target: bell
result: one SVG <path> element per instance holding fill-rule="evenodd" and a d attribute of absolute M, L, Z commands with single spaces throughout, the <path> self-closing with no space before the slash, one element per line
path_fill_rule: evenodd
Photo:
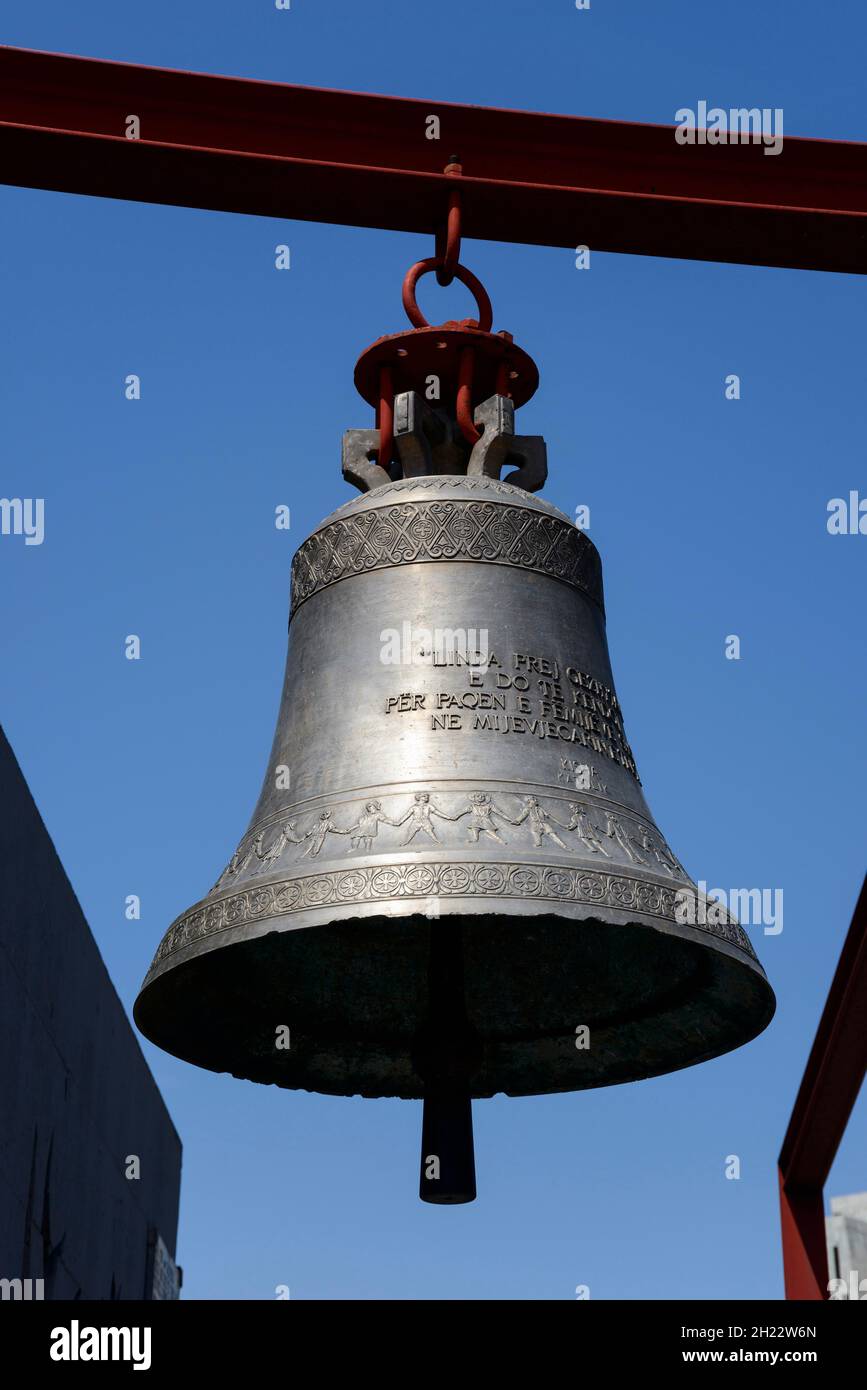
<path fill-rule="evenodd" d="M 377 410 L 377 429 L 347 432 L 342 471 L 363 492 L 326 518 L 294 555 L 288 653 L 280 714 L 263 788 L 247 831 L 212 890 L 174 922 L 162 940 L 135 1007 L 136 1024 L 151 1041 L 190 1063 L 255 1081 L 346 1096 L 425 1098 L 420 1196 L 441 1203 L 475 1196 L 470 1100 L 572 1091 L 652 1077 L 718 1056 L 756 1036 L 773 1017 L 774 997 L 744 929 L 720 905 L 703 898 L 657 827 L 645 800 L 608 660 L 600 557 L 591 540 L 554 506 L 534 495 L 548 472 L 543 440 L 514 433 L 514 412 L 536 389 L 536 368 L 506 334 L 492 334 L 483 290 L 478 319 L 415 329 L 377 341 L 359 360 L 355 383 Z"/>

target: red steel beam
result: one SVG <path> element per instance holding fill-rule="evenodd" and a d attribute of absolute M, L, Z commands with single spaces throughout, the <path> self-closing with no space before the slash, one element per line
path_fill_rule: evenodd
<path fill-rule="evenodd" d="M 828 1274 L 824 1221 L 823 1189 L 867 1070 L 867 883 L 865 879 L 822 1015 L 779 1157 L 779 1174 L 786 1297 L 790 1299 L 827 1299 Z"/>
<path fill-rule="evenodd" d="M 696 259 L 864 273 L 867 269 L 867 144 L 785 137 L 781 153 L 769 156 L 761 144 L 679 145 L 669 127 L 405 99 L 174 71 L 0 46 L 0 181 L 30 187 L 260 215 L 431 233 L 443 222 L 448 192 L 458 184 L 463 192 L 465 236 L 504 241 Z M 140 118 L 141 139 L 126 139 L 126 116 Z M 439 116 L 441 139 L 426 139 L 427 116 Z M 452 154 L 463 164 L 461 177 L 441 172 Z"/>
<path fill-rule="evenodd" d="M 787 1187 L 780 1172 L 779 1181 L 785 1295 L 787 1300 L 823 1301 L 828 1299 L 829 1273 L 828 1269 L 823 1194 L 821 1188 L 796 1191 Z"/>

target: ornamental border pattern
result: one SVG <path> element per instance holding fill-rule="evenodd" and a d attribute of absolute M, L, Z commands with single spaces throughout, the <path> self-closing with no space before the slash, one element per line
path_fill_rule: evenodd
<path fill-rule="evenodd" d="M 564 521 L 569 519 L 554 504 L 537 494 L 530 494 L 523 488 L 484 476 L 470 476 L 462 474 L 432 474 L 419 477 L 400 479 L 378 487 L 360 497 L 352 497 L 340 505 L 331 515 L 336 516 L 347 509 L 381 504 L 381 499 L 391 494 L 422 489 L 437 492 L 457 489 L 499 494 L 516 500 L 519 504 L 528 505 Z"/>
<path fill-rule="evenodd" d="M 529 507 L 476 499 L 440 499 L 398 503 L 357 513 L 329 523 L 303 541 L 292 561 L 292 612 L 315 593 L 349 576 L 404 564 L 449 560 L 483 561 L 509 565 L 548 575 L 577 588 L 604 610 L 601 568 L 598 552 L 583 532 L 567 521 Z"/>
<path fill-rule="evenodd" d="M 203 903 L 178 919 L 167 931 L 157 951 L 147 976 L 172 953 L 194 942 L 245 923 L 328 906 L 396 900 L 478 896 L 569 902 L 636 910 L 644 915 L 673 920 L 677 890 L 624 875 L 576 868 L 516 863 L 409 862 L 349 868 L 256 886 L 209 904 Z M 724 923 L 689 924 L 738 948 L 759 964 L 747 934 L 732 917 Z"/>

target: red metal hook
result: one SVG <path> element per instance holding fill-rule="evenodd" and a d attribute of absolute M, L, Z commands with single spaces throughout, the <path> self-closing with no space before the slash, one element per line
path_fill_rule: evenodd
<path fill-rule="evenodd" d="M 462 201 L 460 188 L 454 188 L 449 192 L 447 219 L 445 237 L 440 229 L 436 234 L 436 256 L 440 263 L 436 271 L 437 280 L 441 287 L 446 287 L 453 282 L 460 259 L 462 228 Z M 462 174 L 462 165 L 454 159 L 445 168 L 445 174 L 453 177 Z"/>

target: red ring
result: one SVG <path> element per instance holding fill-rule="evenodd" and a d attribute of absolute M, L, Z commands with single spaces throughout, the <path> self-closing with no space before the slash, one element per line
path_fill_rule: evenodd
<path fill-rule="evenodd" d="M 411 266 L 404 279 L 402 290 L 402 298 L 403 306 L 411 323 L 417 328 L 426 328 L 431 326 L 422 314 L 417 305 L 415 291 L 417 283 L 421 276 L 437 269 L 444 263 L 440 257 L 430 257 Z M 492 327 L 493 313 L 490 299 L 481 282 L 465 267 L 459 264 L 454 267 L 454 274 L 471 292 L 475 298 L 478 311 L 478 329 L 489 334 Z"/>

